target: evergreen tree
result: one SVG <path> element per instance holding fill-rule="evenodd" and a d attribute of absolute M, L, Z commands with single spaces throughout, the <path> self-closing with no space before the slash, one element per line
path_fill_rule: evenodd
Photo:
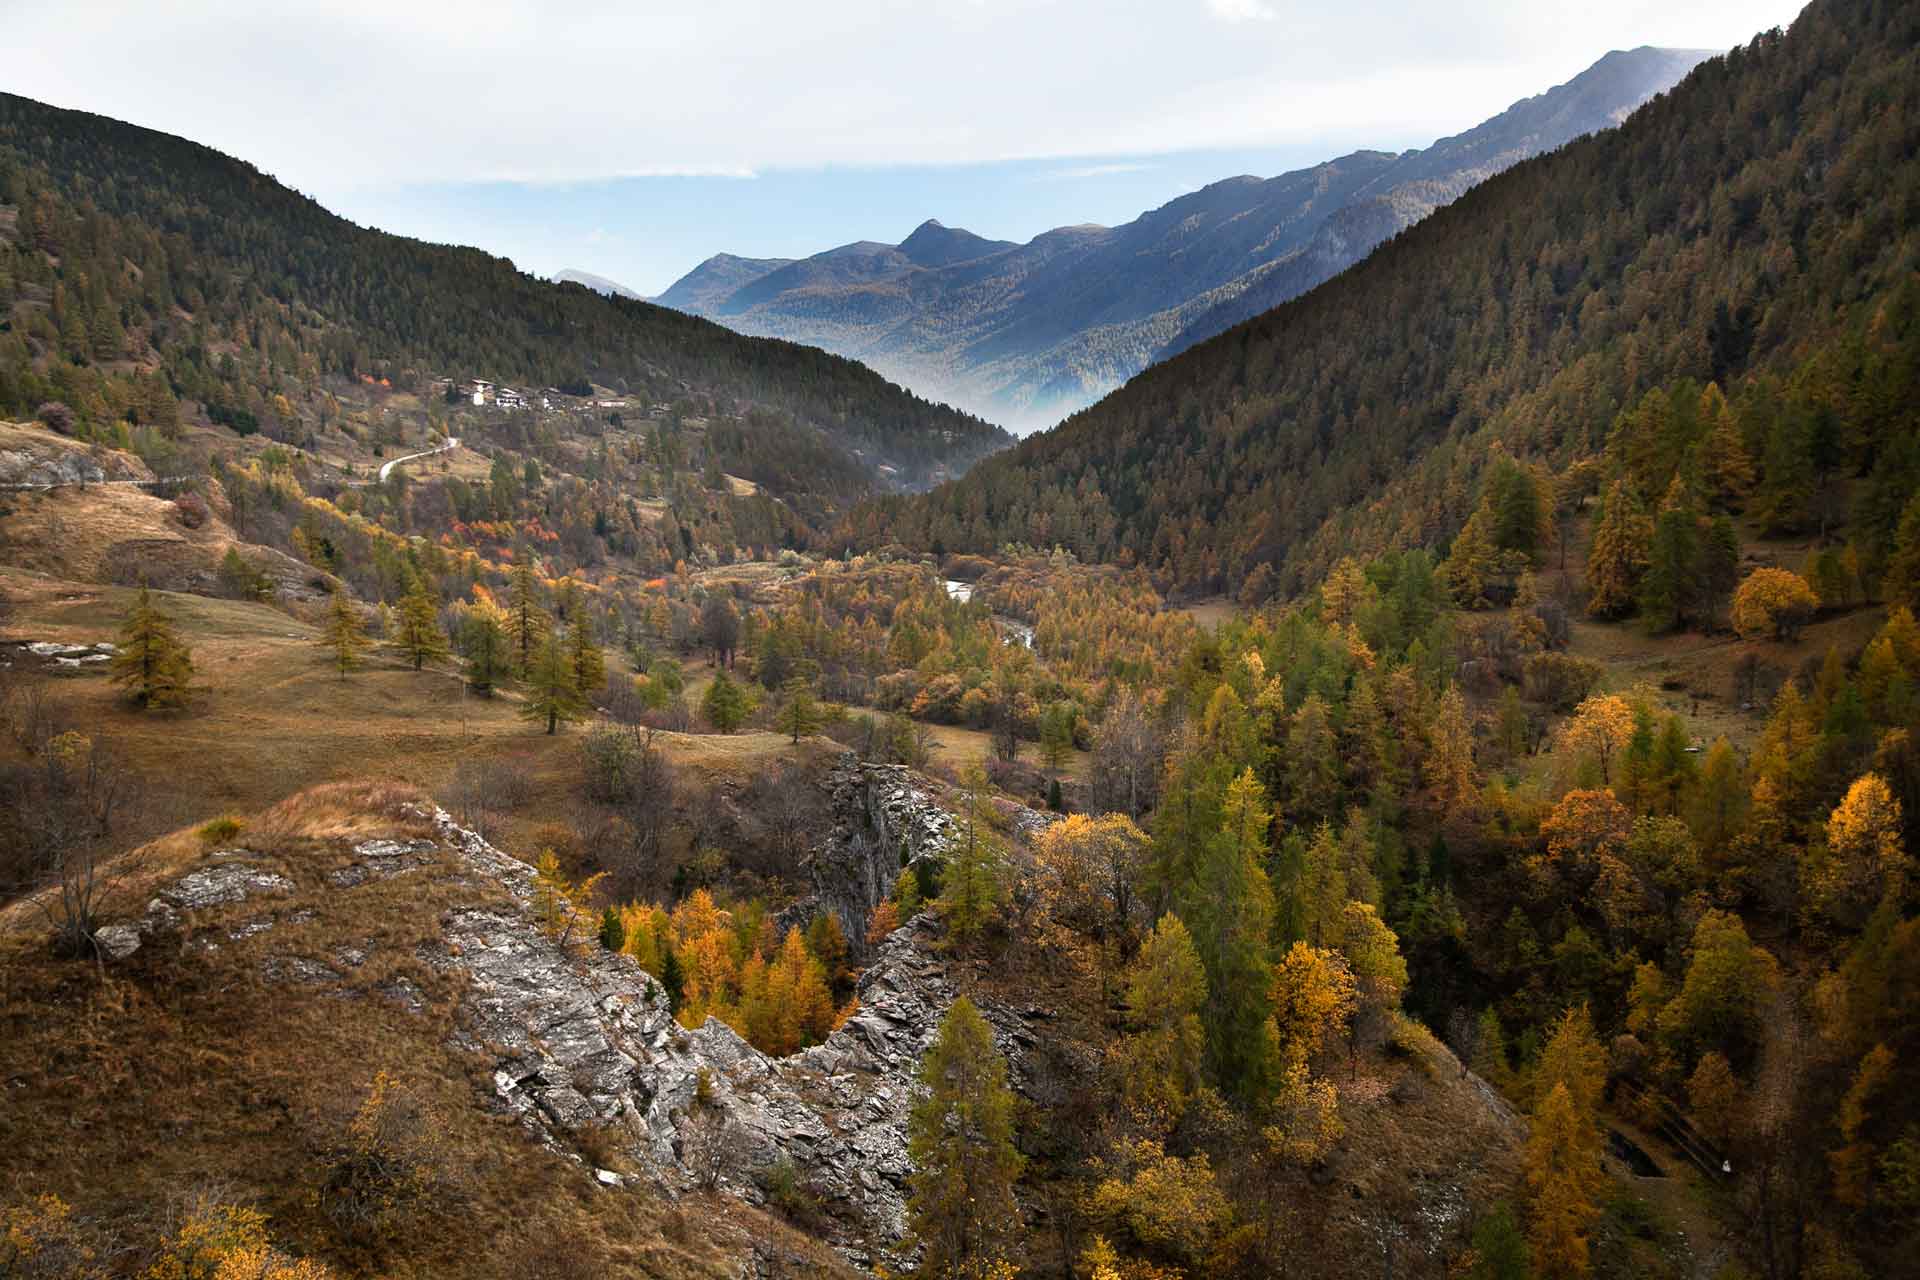
<path fill-rule="evenodd" d="M 421 669 L 426 661 L 443 658 L 449 655 L 447 639 L 439 623 L 437 601 L 420 576 L 411 574 L 409 588 L 401 603 L 397 627 L 390 643 L 411 661 L 416 671 Z"/>
<path fill-rule="evenodd" d="M 1447 559 L 1440 568 L 1440 576 L 1455 604 L 1466 609 L 1486 608 L 1491 602 L 1491 590 L 1500 570 L 1499 550 L 1492 531 L 1497 517 L 1485 497 L 1452 542 Z"/>
<path fill-rule="evenodd" d="M 678 1014 L 685 1000 L 685 981 L 684 970 L 671 940 L 670 933 L 664 933 L 660 940 L 661 956 L 661 969 L 659 979 L 668 1000 L 670 1013 Z"/>
<path fill-rule="evenodd" d="M 1697 578 L 1700 619 L 1711 630 L 1720 626 L 1738 584 L 1741 550 L 1737 531 L 1731 518 L 1721 514 L 1710 523 L 1700 549 Z"/>
<path fill-rule="evenodd" d="M 192 697 L 191 680 L 195 670 L 188 647 L 180 640 L 170 617 L 159 609 L 144 586 L 121 623 L 116 652 L 108 665 L 112 681 L 124 687 L 135 703 L 146 708 L 186 707 Z"/>
<path fill-rule="evenodd" d="M 1703 481 L 1707 497 L 1713 508 L 1722 511 L 1739 511 L 1752 488 L 1755 474 L 1736 416 L 1718 385 L 1710 383 L 1702 394 L 1698 415 L 1704 430 L 1695 452 L 1695 468 Z"/>
<path fill-rule="evenodd" d="M 1450 686 L 1440 699 L 1431 734 L 1431 753 L 1428 760 L 1428 776 L 1446 812 L 1457 813 L 1473 800 L 1475 790 L 1472 728 L 1468 718 L 1464 699 L 1456 686 Z"/>
<path fill-rule="evenodd" d="M 591 624 L 581 611 L 576 610 L 576 615 L 568 631 L 568 660 L 575 689 L 583 700 L 591 700 L 605 683 L 606 673 L 604 653 L 594 640 Z"/>
<path fill-rule="evenodd" d="M 1903 605 L 1911 609 L 1920 609 L 1920 492 L 1916 492 L 1901 513 L 1895 533 L 1892 552 L 1882 579 L 1880 595 L 1889 603 Z"/>
<path fill-rule="evenodd" d="M 1071 756 L 1074 749 L 1074 726 L 1076 715 L 1073 704 L 1063 701 L 1052 704 L 1042 716 L 1040 724 L 1040 743 L 1043 760 L 1049 772 L 1058 773 Z"/>
<path fill-rule="evenodd" d="M 219 575 L 222 588 L 232 598 L 242 600 L 263 600 L 270 594 L 270 585 L 265 576 L 240 554 L 237 546 L 230 546 L 221 561 Z"/>
<path fill-rule="evenodd" d="M 512 668 L 517 677 L 525 679 L 535 662 L 544 637 L 551 628 L 551 622 L 540 602 L 540 587 L 534 572 L 529 553 L 522 549 L 512 576 L 507 613 L 507 635 L 509 640 Z"/>
<path fill-rule="evenodd" d="M 1684 507 L 1663 511 L 1655 524 L 1646 572 L 1638 588 L 1638 607 L 1648 630 L 1657 633 L 1674 630 L 1693 622 L 1700 593 L 1701 543 L 1697 518 Z"/>
<path fill-rule="evenodd" d="M 1228 1090 L 1249 1103 L 1263 1097 L 1272 1088 L 1278 1064 L 1273 1058 L 1270 931 L 1274 920 L 1274 896 L 1264 866 L 1272 814 L 1266 793 L 1248 768 L 1228 788 L 1219 828 L 1206 840 L 1197 874 L 1175 893 L 1175 910 L 1188 925 L 1206 970 L 1210 995 L 1207 1007 L 1208 1053 L 1216 1078 Z"/>
<path fill-rule="evenodd" d="M 319 643 L 331 653 L 333 662 L 343 681 L 348 672 L 363 665 L 365 653 L 372 647 L 362 616 L 349 599 L 343 587 L 335 587 Z"/>
<path fill-rule="evenodd" d="M 1125 1000 L 1130 1031 L 1117 1050 L 1121 1091 L 1135 1115 L 1152 1128 L 1164 1132 L 1176 1125 L 1199 1087 L 1206 1042 L 1201 1016 L 1208 992 L 1205 970 L 1186 928 L 1177 916 L 1168 912 L 1156 925 L 1125 972 Z"/>
<path fill-rule="evenodd" d="M 495 688 L 507 680 L 511 665 L 511 649 L 507 629 L 507 616 L 489 597 L 477 591 L 475 602 L 467 614 L 461 637 L 466 663 L 465 677 L 468 689 L 490 698 Z"/>
<path fill-rule="evenodd" d="M 526 701 L 521 710 L 522 717 L 536 722 L 545 721 L 547 735 L 556 734 L 559 724 L 584 718 L 587 706 L 575 686 L 572 666 L 556 632 L 549 630 L 542 646 L 535 654 L 532 667 L 526 677 Z"/>
<path fill-rule="evenodd" d="M 986 828 L 981 811 L 987 779 L 977 763 L 969 767 L 963 778 L 965 800 L 959 836 L 952 848 L 942 872 L 942 890 L 936 905 L 956 939 L 964 942 L 978 933 L 992 918 L 1004 897 L 1004 855 L 994 834 Z"/>
<path fill-rule="evenodd" d="M 1609 491 L 1589 551 L 1587 569 L 1588 612 L 1597 618 L 1621 617 L 1631 609 L 1646 566 L 1652 527 L 1638 499 L 1623 481 L 1616 481 Z"/>
<path fill-rule="evenodd" d="M 913 1239 L 921 1246 L 920 1274 L 938 1277 L 984 1275 L 988 1265 L 1002 1258 L 1007 1240 L 1021 1219 L 1011 1191 L 1025 1162 L 1014 1146 L 1014 1098 L 1006 1082 L 1006 1063 L 994 1044 L 992 1029 L 964 994 L 951 1005 L 918 1071 L 923 1093 L 910 1114 L 907 1132 L 912 1169 L 908 1179 L 908 1217 Z"/>
<path fill-rule="evenodd" d="M 1557 1278 L 1585 1276 L 1589 1271 L 1589 1235 L 1600 1210 L 1596 1200 L 1603 1184 L 1598 1131 L 1589 1117 L 1582 1115 L 1566 1085 L 1555 1083 L 1536 1109 L 1525 1150 L 1524 1170 L 1532 1201 L 1529 1240 L 1536 1273 Z"/>
<path fill-rule="evenodd" d="M 1526 1239 L 1511 1206 L 1500 1200 L 1475 1226 L 1472 1236 L 1473 1267 L 1467 1272 L 1467 1280 L 1531 1280 L 1530 1258 Z"/>
<path fill-rule="evenodd" d="M 723 734 L 733 734 L 744 722 L 748 713 L 747 696 L 722 667 L 716 671 L 715 677 L 702 698 L 702 712 L 714 729 Z"/>
<path fill-rule="evenodd" d="M 797 745 L 801 738 L 818 732 L 824 719 L 810 682 L 798 675 L 787 680 L 782 688 L 782 703 L 775 717 L 774 726 L 777 731 L 789 734 L 793 743 Z"/>
<path fill-rule="evenodd" d="M 626 932 L 622 918 L 618 909 L 610 905 L 603 910 L 598 934 L 600 943 L 605 950 L 616 953 L 622 952 L 626 945 Z"/>
<path fill-rule="evenodd" d="M 1779 413 L 1767 437 L 1763 457 L 1762 477 L 1754 496 L 1753 511 L 1769 534 L 1791 534 L 1805 529 L 1810 521 L 1816 484 L 1812 454 L 1811 421 L 1804 413 L 1790 409 Z"/>

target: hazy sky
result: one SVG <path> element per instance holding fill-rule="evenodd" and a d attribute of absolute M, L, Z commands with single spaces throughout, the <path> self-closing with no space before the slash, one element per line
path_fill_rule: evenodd
<path fill-rule="evenodd" d="M 1471 5 L 1396 0 L 459 0 L 0 0 L 9 53 L 0 88 L 178 133 L 248 160 L 356 220 L 427 238 L 482 244 L 541 274 L 577 265 L 653 293 L 712 251 L 790 257 L 854 238 L 899 239 L 927 216 L 1016 240 L 1062 222 L 1119 222 L 1190 187 L 1240 172 L 1274 173 L 1364 145 L 1401 150 L 1462 129 L 1575 74 L 1610 49 L 1647 44 L 1723 49 L 1794 17 L 1800 0 L 1491 0 Z"/>

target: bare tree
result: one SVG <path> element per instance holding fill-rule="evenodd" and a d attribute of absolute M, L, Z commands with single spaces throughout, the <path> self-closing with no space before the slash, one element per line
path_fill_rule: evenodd
<path fill-rule="evenodd" d="M 612 874 L 617 892 L 633 897 L 651 880 L 672 824 L 678 792 L 677 780 L 663 752 L 655 746 L 653 728 L 601 720 L 590 730 L 581 745 L 589 795 L 610 807 L 617 820 L 602 828 L 597 842 L 599 862 Z"/>
<path fill-rule="evenodd" d="M 1092 808 L 1098 812 L 1120 812 L 1136 819 L 1157 804 L 1160 779 L 1166 752 L 1165 733 L 1136 695 L 1127 691 L 1110 706 L 1094 737 L 1092 757 Z"/>
<path fill-rule="evenodd" d="M 802 765 L 782 764 L 755 778 L 741 797 L 746 808 L 764 819 L 767 829 L 767 847 L 774 860 L 774 874 L 793 874 L 810 848 L 815 835 L 829 825 L 828 803 L 816 779 Z"/>
<path fill-rule="evenodd" d="M 81 734 L 67 730 L 46 740 L 34 760 L 0 773 L 0 842 L 0 869 L 12 892 L 29 891 L 54 928 L 56 946 L 64 955 L 101 957 L 97 936 L 105 906 L 133 866 L 130 859 L 114 857 L 146 796 L 141 781 L 101 744 Z"/>

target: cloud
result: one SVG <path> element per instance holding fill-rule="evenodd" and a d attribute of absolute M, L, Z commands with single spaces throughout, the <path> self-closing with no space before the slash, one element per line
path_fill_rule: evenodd
<path fill-rule="evenodd" d="M 1149 171 L 1158 166 L 1144 162 L 1114 162 L 1065 167 L 1049 171 L 1036 176 L 1038 181 L 1075 181 L 1115 175 Z"/>
<path fill-rule="evenodd" d="M 1729 45 L 1793 15 L 1799 0 L 1699 0 L 1595 5 L 1589 0 L 1483 0 L 1467 9 L 1416 0 L 1212 0 L 1139 0 L 1115 23 L 1110 0 L 989 0 L 929 5 L 898 0 L 490 0 L 70 0 L 36 5 L 0 3 L 9 39 L 8 91 L 177 133 L 247 160 L 323 200 L 409 184 L 570 183 L 633 175 L 741 175 L 810 168 L 1048 160 L 1065 167 L 1183 150 L 1323 142 L 1411 146 L 1469 125 L 1579 71 L 1607 50 L 1644 44 Z"/>
<path fill-rule="evenodd" d="M 1272 7 L 1263 0 L 1207 0 L 1207 7 L 1214 16 L 1226 22 L 1237 23 L 1252 21 L 1273 21 L 1278 15 Z"/>

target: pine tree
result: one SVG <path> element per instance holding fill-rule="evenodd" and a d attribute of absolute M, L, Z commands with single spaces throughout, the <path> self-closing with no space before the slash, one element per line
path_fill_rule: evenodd
<path fill-rule="evenodd" d="M 1603 1183 L 1598 1132 L 1591 1119 L 1581 1114 L 1567 1086 L 1556 1082 L 1536 1109 L 1525 1150 L 1524 1170 L 1532 1202 L 1529 1238 L 1536 1274 L 1558 1278 L 1583 1276 L 1589 1273 L 1589 1234 L 1599 1212 L 1596 1200 Z"/>
<path fill-rule="evenodd" d="M 446 636 L 439 623 L 437 601 L 420 576 L 411 574 L 409 588 L 401 603 L 397 627 L 390 643 L 411 661 L 416 671 L 421 670 L 426 661 L 448 657 L 449 649 Z"/>
<path fill-rule="evenodd" d="M 929 1276 L 986 1275 L 986 1266 L 1002 1258 L 1006 1241 L 1021 1219 L 1011 1191 L 1025 1162 L 1014 1146 L 1014 1103 L 1006 1078 L 1006 1063 L 994 1044 L 992 1029 L 964 994 L 951 1005 L 919 1069 L 924 1094 L 914 1105 L 908 1123 L 908 1150 L 913 1168 L 908 1179 L 908 1217 L 913 1239 L 921 1246 L 920 1273 Z"/>
<path fill-rule="evenodd" d="M 1175 909 L 1188 924 L 1207 973 L 1210 996 L 1206 1012 L 1210 1061 L 1222 1086 L 1249 1102 L 1263 1097 L 1273 1084 L 1278 1064 L 1272 1059 L 1270 932 L 1274 918 L 1274 898 L 1264 866 L 1272 817 L 1265 791 L 1247 768 L 1230 785 L 1222 807 L 1220 827 L 1205 842 L 1196 876 L 1176 894 Z"/>
<path fill-rule="evenodd" d="M 1708 629 L 1718 629 L 1738 584 L 1741 550 L 1737 531 L 1731 518 L 1720 514 L 1709 525 L 1699 553 L 1697 579 L 1700 619 Z"/>
<path fill-rule="evenodd" d="M 480 695 L 490 697 L 495 688 L 507 680 L 511 666 L 510 643 L 507 631 L 507 616 L 489 596 L 476 589 L 474 604 L 468 612 L 462 633 L 462 645 L 466 661 L 465 676 L 468 688 Z"/>
<path fill-rule="evenodd" d="M 1698 413 L 1705 430 L 1695 450 L 1696 468 L 1704 483 L 1707 497 L 1713 508 L 1722 511 L 1739 511 L 1753 486 L 1755 471 L 1734 413 L 1718 385 L 1710 383 L 1702 394 Z"/>
<path fill-rule="evenodd" d="M 615 953 L 624 952 L 626 945 L 626 932 L 620 911 L 610 904 L 603 911 L 598 934 L 600 943 L 605 950 Z"/>
<path fill-rule="evenodd" d="M 659 979 L 668 1000 L 669 1012 L 678 1015 L 685 998 L 685 980 L 684 971 L 669 932 L 663 934 L 660 940 L 661 954 L 661 968 Z"/>
<path fill-rule="evenodd" d="M 1057 774 L 1071 757 L 1074 747 L 1074 724 L 1077 717 L 1072 704 L 1064 701 L 1052 704 L 1042 716 L 1040 726 L 1040 743 L 1043 761 L 1049 771 Z"/>
<path fill-rule="evenodd" d="M 1431 753 L 1428 760 L 1428 775 L 1445 811 L 1450 814 L 1459 812 L 1472 801 L 1474 794 L 1473 736 L 1463 697 L 1456 686 L 1450 686 L 1440 700 L 1431 734 Z"/>
<path fill-rule="evenodd" d="M 373 645 L 366 633 L 365 622 L 342 588 L 336 586 L 318 644 L 328 650 L 342 680 L 348 672 L 363 665 L 365 654 Z"/>
<path fill-rule="evenodd" d="M 1136 1117 L 1160 1132 L 1172 1130 L 1199 1088 L 1206 1041 L 1200 1014 L 1205 1007 L 1208 989 L 1204 968 L 1187 929 L 1175 914 L 1163 916 L 1126 970 L 1124 995 L 1130 1031 L 1117 1050 L 1121 1092 Z"/>
<path fill-rule="evenodd" d="M 1652 526 L 1639 501 L 1623 481 L 1616 481 L 1609 491 L 1589 551 L 1587 567 L 1588 612 L 1597 618 L 1623 617 L 1633 606 L 1640 580 L 1646 568 Z"/>
<path fill-rule="evenodd" d="M 1467 1280 L 1531 1280 L 1530 1259 L 1526 1240 L 1511 1206 L 1501 1200 L 1476 1224 L 1471 1238 L 1474 1263 L 1467 1273 Z"/>
<path fill-rule="evenodd" d="M 948 855 L 942 874 L 942 891 L 935 905 L 956 939 L 964 942 L 972 938 L 994 917 L 1005 895 L 1004 855 L 995 836 L 985 826 L 981 811 L 986 783 L 984 772 L 976 763 L 963 776 L 965 810 L 961 817 L 961 832 Z"/>
<path fill-rule="evenodd" d="M 1486 608 L 1490 602 L 1490 590 L 1500 571 L 1500 556 L 1492 531 L 1497 519 L 1488 497 L 1484 497 L 1454 540 L 1447 559 L 1441 566 L 1440 575 L 1454 603 L 1465 609 Z"/>
<path fill-rule="evenodd" d="M 510 645 L 512 667 L 517 678 L 526 678 L 535 661 L 543 639 L 551 627 L 551 621 L 539 601 L 540 588 L 527 552 L 523 551 L 511 579 L 506 629 Z"/>
<path fill-rule="evenodd" d="M 1892 553 L 1882 578 L 1880 595 L 1890 604 L 1903 605 L 1911 609 L 1920 609 L 1920 493 L 1916 493 L 1901 513 L 1895 533 Z"/>
<path fill-rule="evenodd" d="M 180 640 L 170 617 L 156 606 L 148 589 L 143 586 L 120 626 L 117 650 L 108 666 L 112 682 L 124 686 L 135 703 L 148 709 L 186 707 L 192 697 L 191 680 L 195 670 L 188 647 Z"/>
<path fill-rule="evenodd" d="M 535 654 L 533 665 L 526 678 L 527 696 L 520 715 L 535 722 L 545 721 L 547 735 L 556 734 L 559 724 L 584 718 L 586 706 L 574 684 L 573 669 L 562 646 L 557 632 L 549 631 L 543 645 Z"/>
<path fill-rule="evenodd" d="M 1816 483 L 1812 446 L 1812 422 L 1802 411 L 1792 408 L 1781 411 L 1768 435 L 1763 456 L 1762 478 L 1754 495 L 1754 513 L 1769 534 L 1795 533 L 1805 528 L 1810 521 Z"/>
<path fill-rule="evenodd" d="M 581 611 L 576 610 L 576 615 L 568 631 L 568 658 L 575 689 L 583 700 L 590 699 L 602 688 L 606 680 L 605 658 L 601 648 L 595 643 L 590 622 Z"/>
<path fill-rule="evenodd" d="M 1317 693 L 1309 693 L 1289 721 L 1286 742 L 1286 809 L 1288 821 L 1301 826 L 1315 819 L 1332 818 L 1340 804 L 1339 754 L 1326 701 Z"/>
<path fill-rule="evenodd" d="M 1693 622 L 1700 593 L 1701 550 L 1697 517 L 1683 507 L 1663 511 L 1655 523 L 1647 569 L 1638 589 L 1638 607 L 1648 630 L 1658 633 L 1674 630 Z"/>
<path fill-rule="evenodd" d="M 818 732 L 823 719 L 810 682 L 798 675 L 786 681 L 782 689 L 782 704 L 775 717 L 774 726 L 777 731 L 790 734 L 792 742 L 797 745 L 801 738 Z"/>
<path fill-rule="evenodd" d="M 728 674 L 724 667 L 716 671 L 715 678 L 702 697 L 702 711 L 711 725 L 722 734 L 733 734 L 746 719 L 748 708 L 746 695 Z"/>

